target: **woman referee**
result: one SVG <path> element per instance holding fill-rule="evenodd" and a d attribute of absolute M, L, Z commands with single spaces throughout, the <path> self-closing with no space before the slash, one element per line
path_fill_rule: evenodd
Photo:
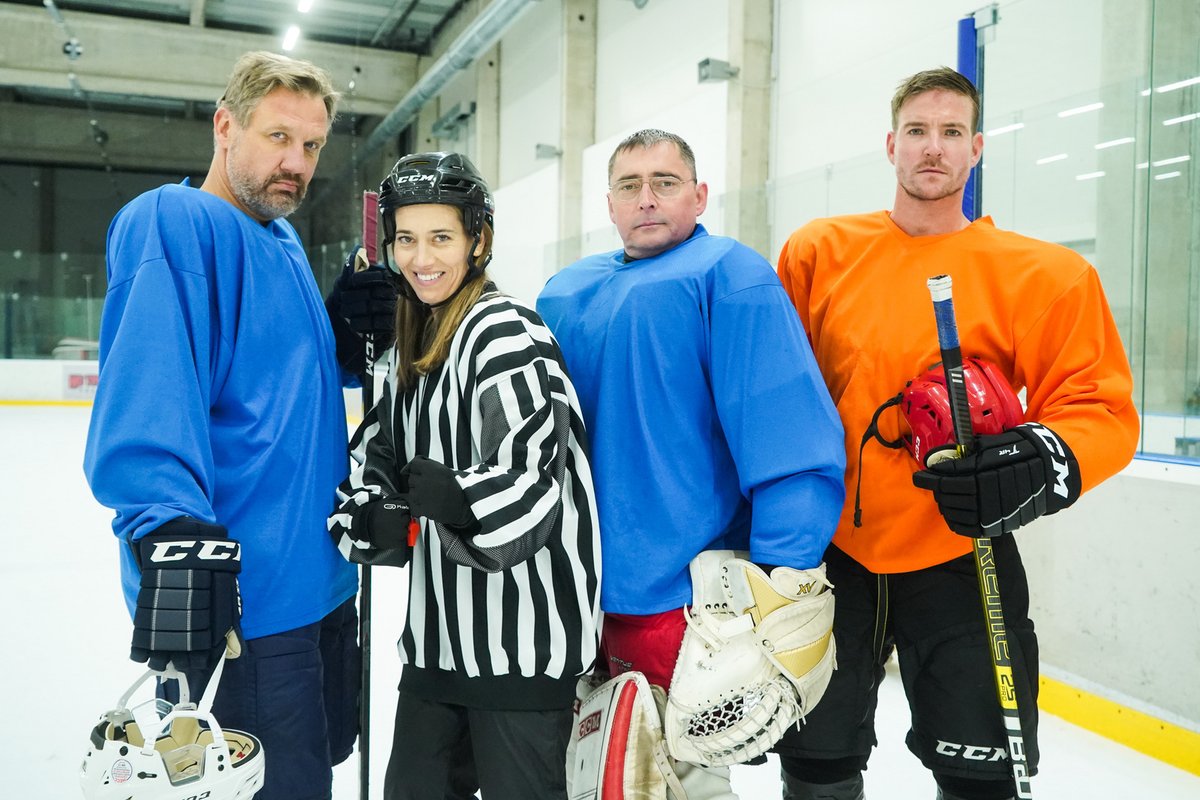
<path fill-rule="evenodd" d="M 343 555 L 370 562 L 372 551 L 412 549 L 407 617 L 399 648 L 403 664 L 392 751 L 385 781 L 385 798 L 443 798 L 452 774 L 461 774 L 463 751 L 471 753 L 483 798 L 565 798 L 565 760 L 577 677 L 591 669 L 598 641 L 599 532 L 582 416 L 556 342 L 535 311 L 497 291 L 484 270 L 491 256 L 494 204 L 485 182 L 465 156 L 451 153 L 424 153 L 402 157 L 381 184 L 379 200 L 391 270 L 399 275 L 396 332 L 385 391 L 350 443 L 358 466 L 339 489 L 340 507 L 330 518 L 330 529 Z"/>

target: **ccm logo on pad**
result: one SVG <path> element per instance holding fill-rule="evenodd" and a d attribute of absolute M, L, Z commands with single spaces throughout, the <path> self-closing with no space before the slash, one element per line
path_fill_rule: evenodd
<path fill-rule="evenodd" d="M 156 542 L 150 558 L 152 562 L 160 563 L 165 562 L 180 561 L 190 557 L 211 561 L 240 561 L 240 545 L 236 542 L 217 540 L 178 540 L 165 542 Z"/>
<path fill-rule="evenodd" d="M 581 739 L 593 733 L 598 732 L 601 728 L 601 712 L 597 711 L 584 718 L 579 724 L 579 738 Z"/>

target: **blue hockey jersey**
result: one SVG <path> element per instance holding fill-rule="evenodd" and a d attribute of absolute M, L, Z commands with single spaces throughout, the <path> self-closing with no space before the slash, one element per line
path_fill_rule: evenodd
<path fill-rule="evenodd" d="M 590 440 L 603 547 L 602 609 L 613 613 L 650 614 L 684 606 L 692 601 L 688 564 L 700 551 L 725 548 L 747 549 L 757 563 L 808 568 L 820 563 L 842 508 L 845 455 L 842 428 L 795 312 L 769 263 L 733 239 L 711 236 L 699 224 L 690 239 L 656 257 L 626 262 L 621 251 L 584 258 L 549 279 L 536 308 L 558 339 L 583 408 Z"/>
<path fill-rule="evenodd" d="M 356 592 L 356 569 L 340 556 L 326 532 L 326 519 L 335 504 L 335 489 L 349 469 L 345 412 L 332 330 L 309 265 L 293 227 L 280 219 L 262 225 L 223 200 L 184 184 L 155 188 L 130 202 L 110 225 L 107 250 L 108 288 L 101 323 L 100 375 L 85 454 L 85 472 L 97 500 L 116 511 L 112 529 L 121 540 L 121 578 L 131 613 L 140 579 L 131 543 L 168 520 L 185 515 L 224 526 L 242 546 L 242 631 L 247 639 L 277 633 L 317 621 Z"/>

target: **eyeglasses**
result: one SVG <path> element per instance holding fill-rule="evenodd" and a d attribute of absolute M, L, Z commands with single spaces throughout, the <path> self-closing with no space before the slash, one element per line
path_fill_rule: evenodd
<path fill-rule="evenodd" d="M 695 179 L 683 180 L 673 176 L 657 176 L 646 180 L 636 178 L 618 181 L 610 187 L 610 194 L 613 200 L 619 203 L 632 202 L 640 196 L 644 185 L 649 183 L 652 193 L 660 200 L 678 195 L 685 184 L 695 182 Z"/>

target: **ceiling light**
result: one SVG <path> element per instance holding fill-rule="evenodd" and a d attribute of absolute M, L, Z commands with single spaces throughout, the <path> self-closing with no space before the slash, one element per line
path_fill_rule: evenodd
<path fill-rule="evenodd" d="M 1172 91 L 1192 85 L 1200 84 L 1200 76 L 1196 76 L 1188 79 L 1165 85 L 1156 88 L 1155 92 L 1163 93 Z"/>
<path fill-rule="evenodd" d="M 1099 150 L 1135 142 L 1135 137 L 1125 137 L 1094 144 L 1094 149 Z"/>
<path fill-rule="evenodd" d="M 1024 123 L 1019 122 L 1004 126 L 1003 126 L 987 131 L 987 136 L 995 136 L 1019 130 L 1025 127 Z"/>
<path fill-rule="evenodd" d="M 1073 108 L 1058 112 L 1057 117 L 1063 118 L 1102 109 L 1105 105 L 1102 101 L 1089 104 Z"/>
<path fill-rule="evenodd" d="M 1179 171 L 1173 171 L 1154 176 L 1154 180 L 1163 180 L 1172 178 L 1180 176 L 1182 173 Z"/>
<path fill-rule="evenodd" d="M 1082 181 L 1094 179 L 1105 176 L 1105 171 L 1097 171 L 1093 172 L 1080 174 L 1074 178 L 1078 181 Z"/>
<path fill-rule="evenodd" d="M 1190 160 L 1190 155 L 1183 155 L 1181 156 L 1165 159 L 1153 162 L 1153 167 L 1159 167 L 1174 164 L 1186 162 Z"/>
<path fill-rule="evenodd" d="M 1186 115 L 1168 119 L 1163 122 L 1163 126 L 1169 126 L 1186 122 L 1189 122 L 1200 118 L 1200 113 L 1193 113 Z"/>
<path fill-rule="evenodd" d="M 282 44 L 282 49 L 285 51 L 291 51 L 297 42 L 301 33 L 298 26 L 292 25 L 286 31 Z"/>
<path fill-rule="evenodd" d="M 1037 159 L 1035 162 L 1036 165 L 1043 165 L 1067 159 L 1069 154 L 1061 153 Z"/>
<path fill-rule="evenodd" d="M 299 0 L 297 8 L 298 12 L 303 13 L 309 12 L 313 4 L 313 0 Z"/>

